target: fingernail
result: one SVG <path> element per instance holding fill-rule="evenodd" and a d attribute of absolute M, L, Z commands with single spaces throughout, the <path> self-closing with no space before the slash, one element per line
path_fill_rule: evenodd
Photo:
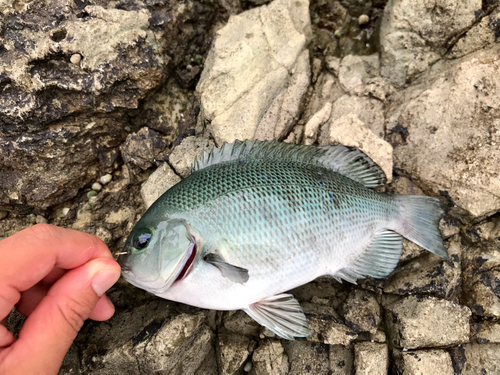
<path fill-rule="evenodd" d="M 112 271 L 102 271 L 96 274 L 92 280 L 91 285 L 96 294 L 100 297 L 110 288 L 117 282 L 120 276 L 120 272 L 117 270 Z"/>

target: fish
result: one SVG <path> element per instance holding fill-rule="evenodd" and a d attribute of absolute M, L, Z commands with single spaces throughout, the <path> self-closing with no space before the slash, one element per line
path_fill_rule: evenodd
<path fill-rule="evenodd" d="M 448 257 L 438 225 L 444 211 L 444 204 L 434 197 L 387 194 L 375 190 L 386 183 L 385 173 L 365 154 L 356 148 L 339 145 L 325 146 L 299 145 L 269 141 L 246 141 L 227 143 L 195 158 L 191 174 L 168 190 L 155 201 L 133 228 L 118 259 L 124 279 L 133 285 L 166 299 L 206 309 L 223 310 L 244 310 L 248 315 L 280 337 L 291 340 L 310 335 L 307 319 L 298 301 L 288 291 L 324 275 L 354 283 L 361 277 L 385 278 L 396 266 L 402 253 L 403 237 L 444 258 Z"/>

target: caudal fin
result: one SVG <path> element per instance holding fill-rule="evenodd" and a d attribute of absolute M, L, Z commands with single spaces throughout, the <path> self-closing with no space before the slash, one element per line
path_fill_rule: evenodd
<path fill-rule="evenodd" d="M 429 251 L 443 258 L 448 259 L 448 255 L 444 245 L 441 233 L 439 229 L 439 222 L 444 212 L 444 206 L 438 199 L 425 196 L 400 195 L 395 197 L 399 211 L 399 224 L 396 231 L 408 239 Z"/>

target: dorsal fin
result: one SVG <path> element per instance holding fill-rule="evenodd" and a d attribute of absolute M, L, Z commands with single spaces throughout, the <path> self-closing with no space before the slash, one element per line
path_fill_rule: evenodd
<path fill-rule="evenodd" d="M 369 188 L 384 186 L 386 179 L 384 172 L 365 154 L 356 148 L 340 145 L 319 147 L 307 145 L 299 145 L 269 141 L 237 141 L 233 143 L 226 143 L 220 148 L 215 147 L 208 153 L 203 151 L 199 159 L 195 158 L 192 172 L 201 170 L 215 164 L 245 159 L 258 159 L 275 160 L 280 159 L 293 160 L 309 164 L 326 167 L 358 182 Z"/>

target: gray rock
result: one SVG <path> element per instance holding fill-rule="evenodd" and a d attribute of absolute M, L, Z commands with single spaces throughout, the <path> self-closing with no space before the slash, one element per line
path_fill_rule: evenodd
<path fill-rule="evenodd" d="M 388 373 L 389 359 L 387 344 L 383 344 L 368 342 L 361 342 L 354 345 L 354 354 L 355 358 L 354 363 L 355 373 L 358 375 L 384 375 Z"/>
<path fill-rule="evenodd" d="M 392 350 L 396 368 L 399 374 L 411 375 L 428 374 L 453 375 L 455 374 L 450 355 L 446 350 L 425 350 L 409 351 L 405 352 L 397 350 Z"/>
<path fill-rule="evenodd" d="M 469 342 L 470 327 L 469 322 L 471 314 L 469 308 L 448 301 L 430 297 L 423 297 L 411 296 L 402 299 L 386 307 L 385 321 L 392 344 L 397 347 L 411 349 L 426 347 L 455 345 Z"/>
<path fill-rule="evenodd" d="M 184 138 L 180 144 L 174 147 L 173 151 L 169 156 L 169 163 L 178 175 L 182 178 L 187 177 L 191 172 L 191 166 L 193 165 L 195 157 L 200 157 L 202 151 L 209 152 L 214 146 L 213 141 L 205 138 L 191 136 Z"/>
<path fill-rule="evenodd" d="M 327 345 L 319 343 L 312 343 L 302 340 L 295 340 L 297 341 L 283 343 L 289 362 L 289 370 L 287 373 L 290 375 L 315 374 L 324 374 L 328 373 L 330 367 L 329 360 L 329 351 Z"/>
<path fill-rule="evenodd" d="M 500 189 L 500 181 L 496 178 L 500 151 L 497 146 L 500 141 L 499 125 L 496 113 L 496 102 L 492 99 L 500 94 L 500 78 L 495 72 L 495 66 L 500 65 L 499 46 L 474 53 L 459 61 L 444 65 L 429 74 L 432 84 L 423 84 L 410 87 L 402 93 L 389 109 L 387 127 L 389 132 L 400 132 L 401 140 L 394 145 L 394 166 L 403 170 L 418 179 L 423 187 L 445 197 L 449 203 L 469 212 L 472 216 L 478 219 L 491 215 L 500 209 L 500 199 L 497 194 Z M 453 136 L 453 143 L 442 141 Z"/>
<path fill-rule="evenodd" d="M 473 24 L 475 17 L 475 12 L 483 6 L 480 0 L 472 0 L 459 4 L 454 2 L 444 3 L 438 7 L 429 7 L 425 1 L 413 1 L 409 0 L 399 1 L 390 0 L 385 8 L 380 31 L 381 57 L 381 74 L 395 86 L 401 87 L 407 82 L 413 79 L 440 58 L 441 54 L 445 52 L 442 47 L 449 38 L 465 30 Z"/>
<path fill-rule="evenodd" d="M 332 375 L 351 375 L 353 371 L 354 361 L 354 355 L 353 350 L 351 346 L 337 345 L 330 345 L 329 357 L 330 363 L 330 370 Z"/>
<path fill-rule="evenodd" d="M 379 58 L 378 54 L 374 54 L 368 56 L 346 55 L 340 62 L 338 77 L 341 85 L 346 92 L 351 92 L 359 86 L 364 84 L 368 79 L 379 75 Z"/>
<path fill-rule="evenodd" d="M 146 170 L 158 164 L 165 156 L 168 143 L 159 133 L 149 128 L 146 127 L 142 128 L 136 133 L 128 135 L 126 140 L 120 147 L 121 153 L 125 163 L 137 171 Z"/>
<path fill-rule="evenodd" d="M 167 163 L 164 163 L 152 173 L 146 182 L 143 183 L 141 187 L 141 195 L 144 202 L 147 208 L 153 204 L 162 194 L 176 184 L 182 180 L 170 167 Z"/>
<path fill-rule="evenodd" d="M 351 292 L 343 305 L 343 314 L 346 325 L 353 329 L 356 332 L 370 332 L 371 334 L 375 334 L 381 321 L 381 314 L 380 307 L 374 295 L 368 292 L 354 288 Z"/>
<path fill-rule="evenodd" d="M 283 375 L 288 373 L 288 358 L 284 351 L 283 347 L 280 342 L 267 339 L 260 342 L 259 346 L 254 352 L 252 357 L 253 365 L 250 374 L 255 375 Z"/>
<path fill-rule="evenodd" d="M 385 293 L 392 293 L 404 295 L 413 294 L 430 294 L 444 298 L 450 298 L 455 295 L 461 283 L 461 244 L 458 235 L 449 242 L 448 248 L 449 260 L 445 260 L 435 255 L 428 252 L 422 256 L 402 266 L 397 268 L 395 272 L 391 274 L 387 284 L 383 289 Z"/>
<path fill-rule="evenodd" d="M 233 374 L 242 368 L 252 351 L 256 345 L 255 342 L 242 335 L 234 334 L 228 334 L 220 333 L 218 336 L 216 348 L 218 356 L 217 355 L 219 373 L 223 375 L 228 375 Z"/>
<path fill-rule="evenodd" d="M 462 370 L 461 374 L 466 375 L 489 374 L 495 374 L 500 373 L 500 344 L 487 344 L 483 345 L 477 344 L 464 345 L 464 351 L 463 353 L 466 360 Z"/>
<path fill-rule="evenodd" d="M 276 118 L 280 128 L 276 130 L 281 138 L 290 122 L 297 114 L 286 111 L 294 111 L 304 91 L 305 79 L 309 80 L 309 64 L 307 54 L 303 54 L 306 42 L 310 37 L 310 22 L 307 1 L 289 3 L 283 0 L 277 0 L 267 5 L 253 9 L 231 17 L 226 25 L 219 31 L 207 58 L 197 89 L 200 95 L 203 119 L 210 122 L 210 129 L 218 146 L 225 141 L 232 142 L 236 139 L 250 139 L 254 137 L 261 121 L 270 116 Z M 293 87 L 293 92 L 285 90 L 287 86 Z M 283 111 L 275 112 L 283 106 Z"/>

